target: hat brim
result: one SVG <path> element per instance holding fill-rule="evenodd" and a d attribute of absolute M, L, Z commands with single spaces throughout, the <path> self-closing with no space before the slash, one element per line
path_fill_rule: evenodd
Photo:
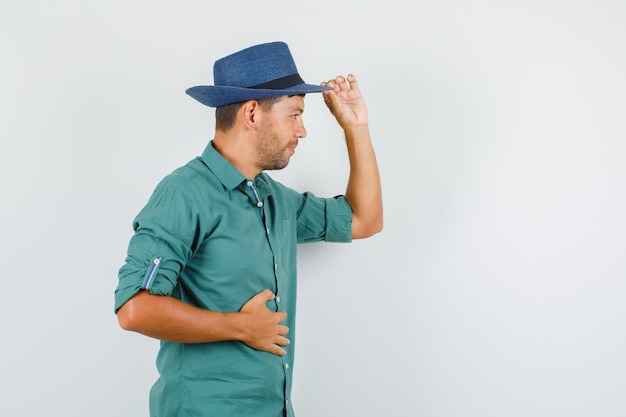
<path fill-rule="evenodd" d="M 244 102 L 250 100 L 313 93 L 331 90 L 333 88 L 322 86 L 303 83 L 288 88 L 279 90 L 273 89 L 258 89 L 223 86 L 198 86 L 192 87 L 186 90 L 187 94 L 204 105 L 211 107 L 219 107 L 235 103 Z"/>

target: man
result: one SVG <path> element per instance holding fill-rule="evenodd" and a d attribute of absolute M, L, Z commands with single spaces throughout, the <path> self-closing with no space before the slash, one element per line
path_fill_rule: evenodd
<path fill-rule="evenodd" d="M 344 242 L 373 235 L 383 229 L 381 187 L 375 155 L 369 137 L 367 113 L 355 76 L 338 77 L 320 85 L 308 85 L 301 79 L 286 43 L 272 42 L 245 49 L 214 62 L 214 86 L 191 87 L 186 93 L 207 106 L 216 107 L 216 134 L 201 156 L 167 176 L 156 188 L 149 201 L 136 218 L 125 264 L 120 270 L 114 305 L 122 328 L 162 340 L 157 362 L 160 377 L 151 390 L 150 409 L 151 416 L 293 417 L 290 397 L 293 365 L 296 282 L 296 243 L 319 241 Z M 299 193 L 272 180 L 264 171 L 285 168 L 306 131 L 303 124 L 304 94 L 322 92 L 326 104 L 345 133 L 351 170 L 345 195 L 323 200 L 310 193 Z"/>

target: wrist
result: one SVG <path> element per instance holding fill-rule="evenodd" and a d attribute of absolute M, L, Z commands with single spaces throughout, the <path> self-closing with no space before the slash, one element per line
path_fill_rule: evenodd
<path fill-rule="evenodd" d="M 224 333 L 223 340 L 243 341 L 245 338 L 248 332 L 246 324 L 247 321 L 244 315 L 240 312 L 225 312 L 221 313 L 222 317 L 223 329 Z"/>
<path fill-rule="evenodd" d="M 367 123 L 363 124 L 354 124 L 343 128 L 347 140 L 354 139 L 369 139 L 369 127 Z"/>

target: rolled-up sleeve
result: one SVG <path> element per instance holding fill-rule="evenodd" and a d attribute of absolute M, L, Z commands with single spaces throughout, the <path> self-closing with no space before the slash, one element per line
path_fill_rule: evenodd
<path fill-rule="evenodd" d="M 333 198 L 319 198 L 311 193 L 301 194 L 300 206 L 297 217 L 298 231 L 298 243 L 303 243 L 319 241 L 336 242 L 351 242 L 352 238 L 352 211 L 350 206 L 344 196 L 337 196 Z"/>
<path fill-rule="evenodd" d="M 202 233 L 198 227 L 200 223 L 198 212 L 184 185 L 180 181 L 165 179 L 155 190 L 147 204 L 136 217 L 133 223 L 134 234 L 130 240 L 126 259 L 118 274 L 119 281 L 115 294 L 115 312 L 134 295 L 142 289 L 157 295 L 172 295 L 180 273 L 193 253 L 193 249 Z"/>

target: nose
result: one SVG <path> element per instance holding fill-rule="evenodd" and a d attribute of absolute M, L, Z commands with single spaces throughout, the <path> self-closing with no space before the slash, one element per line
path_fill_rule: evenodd
<path fill-rule="evenodd" d="M 301 122 L 299 127 L 298 128 L 296 133 L 298 138 L 305 138 L 307 134 L 307 132 L 303 122 Z"/>

